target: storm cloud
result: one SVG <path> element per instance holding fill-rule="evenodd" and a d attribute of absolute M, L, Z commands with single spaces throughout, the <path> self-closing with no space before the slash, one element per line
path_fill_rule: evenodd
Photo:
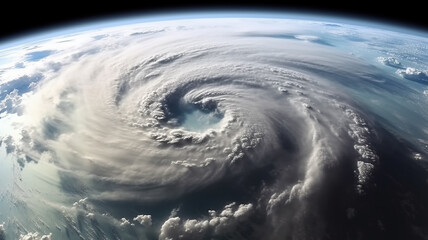
<path fill-rule="evenodd" d="M 20 169 L 24 170 L 30 164 L 48 164 L 59 180 L 54 185 L 71 199 L 50 201 L 65 223 L 56 227 L 71 238 L 118 236 L 134 237 L 143 232 L 148 239 L 210 239 L 214 238 L 257 239 L 309 239 L 328 236 L 345 238 L 342 227 L 362 237 L 371 236 L 374 220 L 390 226 L 394 224 L 376 214 L 401 203 L 380 207 L 377 213 L 368 213 L 366 209 L 375 205 L 375 182 L 382 174 L 390 176 L 384 182 L 395 181 L 389 163 L 411 168 L 413 163 L 400 161 L 417 152 L 422 160 L 426 154 L 405 138 L 401 141 L 393 137 L 403 132 L 389 133 L 396 123 L 386 115 L 376 118 L 386 104 L 376 98 L 387 90 L 394 92 L 409 90 L 407 86 L 393 81 L 381 70 L 349 53 L 335 50 L 333 41 L 315 34 L 299 33 L 299 23 L 292 22 L 287 29 L 255 20 L 252 27 L 239 20 L 224 20 L 227 24 L 218 26 L 214 20 L 206 19 L 199 22 L 188 21 L 166 22 L 111 29 L 105 33 L 86 33 L 80 38 L 67 37 L 66 41 L 57 41 L 44 48 L 57 50 L 28 51 L 21 56 L 39 69 L 50 69 L 46 74 L 20 78 L 25 85 L 21 90 L 12 86 L 22 86 L 13 80 L 5 84 L 0 106 L 0 114 L 14 116 L 17 121 L 13 126 L 14 132 L 1 138 L 7 154 L 16 156 Z M 397 73 L 410 80 L 426 84 L 426 72 L 412 68 L 404 68 L 396 58 L 378 58 L 381 63 L 398 69 Z M 109 207 L 132 202 L 139 209 L 126 212 L 108 211 Z M 49 239 L 55 237 L 28 232 L 19 239 Z M 355 228 L 348 222 L 370 219 L 360 227 Z M 182 205 L 182 209 L 168 216 L 163 211 Z M 323 24 L 329 29 L 338 32 L 341 27 Z M 162 206 L 162 210 L 153 211 L 147 206 Z M 391 153 L 390 148 L 399 144 L 403 147 Z M 222 194 L 233 199 L 219 200 Z M 416 208 L 421 207 L 419 199 L 414 201 Z M 238 23 L 242 28 L 228 27 Z M 209 188 L 212 200 L 206 195 Z M 196 210 L 188 210 L 193 203 Z M 337 223 L 338 230 L 330 228 Z"/>

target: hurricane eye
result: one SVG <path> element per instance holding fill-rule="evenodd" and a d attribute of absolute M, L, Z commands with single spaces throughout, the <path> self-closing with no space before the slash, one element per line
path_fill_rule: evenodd
<path fill-rule="evenodd" d="M 185 129 L 190 131 L 203 132 L 209 129 L 213 129 L 217 128 L 221 121 L 223 117 L 220 113 L 214 111 L 208 110 L 201 110 L 194 106 L 192 106 L 187 110 L 183 113 L 182 117 L 181 126 Z"/>

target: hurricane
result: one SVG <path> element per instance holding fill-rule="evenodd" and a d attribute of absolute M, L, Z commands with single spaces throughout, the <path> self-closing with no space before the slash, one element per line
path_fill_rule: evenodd
<path fill-rule="evenodd" d="M 387 42 L 404 34 L 383 30 L 379 33 L 367 28 L 326 22 L 283 19 L 208 19 L 151 22 L 110 27 L 57 37 L 17 49 L 2 49 L 0 63 L 5 59 L 14 64 L 4 64 L 0 70 L 2 167 L 0 207 L 0 239 L 82 239 L 381 239 L 385 238 L 422 239 L 428 235 L 427 184 L 428 122 L 426 89 L 427 37 L 405 37 L 420 54 L 416 60 L 406 57 L 397 46 L 407 47 L 406 43 Z M 372 39 L 380 39 L 378 45 L 371 43 Z M 378 50 L 386 45 L 388 50 Z"/>

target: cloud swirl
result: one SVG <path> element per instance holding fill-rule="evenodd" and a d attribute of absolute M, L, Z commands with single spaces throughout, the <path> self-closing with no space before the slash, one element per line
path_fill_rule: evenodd
<path fill-rule="evenodd" d="M 390 158 L 385 148 L 399 142 L 388 130 L 388 125 L 378 120 L 352 92 L 357 89 L 366 94 L 368 99 L 390 80 L 381 70 L 353 55 L 338 50 L 330 39 L 298 31 L 300 22 L 285 29 L 254 20 L 254 26 L 248 27 L 240 20 L 229 20 L 219 26 L 214 20 L 204 20 L 198 23 L 188 20 L 105 30 L 101 36 L 89 33 L 48 44 L 43 49 L 27 51 L 16 69 L 26 69 L 20 78 L 29 86 L 23 91 L 6 88 L 0 107 L 0 114 L 17 114 L 16 131 L 2 139 L 7 154 L 16 154 L 21 171 L 31 163 L 45 162 L 56 167 L 60 190 L 74 197 L 75 204 L 68 210 L 62 209 L 65 219 L 79 237 L 84 238 L 86 233 L 80 229 L 72 215 L 78 213 L 98 228 L 96 219 L 109 217 L 87 203 L 104 202 L 137 202 L 141 204 L 152 204 L 184 198 L 210 187 L 225 183 L 251 190 L 249 199 L 233 199 L 217 204 L 218 210 L 207 209 L 209 216 L 179 216 L 175 213 L 160 221 L 155 213 L 141 214 L 103 221 L 115 223 L 121 229 L 143 227 L 147 229 L 159 227 L 160 239 L 195 239 L 213 236 L 233 236 L 235 229 L 253 226 L 240 237 L 258 239 L 262 236 L 273 239 L 283 236 L 300 239 L 326 234 L 329 225 L 341 218 L 325 212 L 329 209 L 339 212 L 344 219 L 359 221 L 360 211 L 372 218 L 355 199 L 372 198 L 374 182 L 385 167 L 382 160 Z M 379 61 L 396 69 L 405 78 L 424 82 L 424 72 L 404 67 L 398 59 L 381 57 Z M 398 151 L 397 156 L 407 156 L 409 149 L 420 150 L 416 147 Z M 29 233 L 20 238 L 39 238 L 38 233 Z M 391 89 L 408 89 L 397 84 L 391 84 Z M 253 172 L 259 181 L 250 184 Z M 1 86 L 17 85 L 13 80 Z M 43 235 L 41 239 L 51 239 L 51 235 Z M 426 153 L 418 153 L 417 157 L 424 158 Z M 337 196 L 336 191 L 343 191 L 343 196 Z M 369 231 L 363 227 L 357 231 Z M 230 27 L 237 24 L 243 28 Z"/>

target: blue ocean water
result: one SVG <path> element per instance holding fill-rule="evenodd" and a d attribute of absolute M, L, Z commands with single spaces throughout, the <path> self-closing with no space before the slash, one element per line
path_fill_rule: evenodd
<path fill-rule="evenodd" d="M 221 116 L 212 112 L 204 112 L 200 110 L 196 109 L 193 110 L 185 113 L 184 116 L 184 120 L 181 126 L 187 130 L 198 132 L 202 132 L 206 130 L 211 128 L 215 128 L 217 124 L 221 121 Z"/>
<path fill-rule="evenodd" d="M 42 59 L 47 57 L 52 54 L 53 51 L 49 50 L 45 50 L 41 51 L 37 51 L 33 52 L 27 54 L 27 61 L 33 62 L 38 61 Z"/>

